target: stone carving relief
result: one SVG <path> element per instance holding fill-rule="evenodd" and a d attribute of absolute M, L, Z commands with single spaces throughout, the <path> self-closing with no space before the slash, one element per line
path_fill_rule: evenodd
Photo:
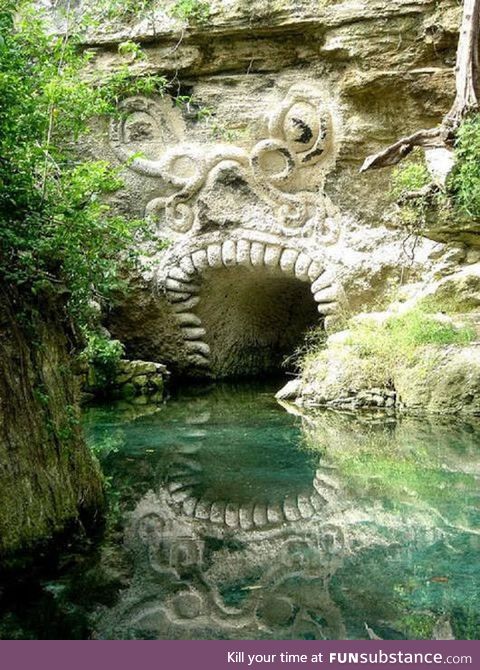
<path fill-rule="evenodd" d="M 163 105 L 140 98 L 132 98 L 123 103 L 121 117 L 113 122 L 110 138 L 113 149 L 120 160 L 129 163 L 129 168 L 142 176 L 156 178 L 168 192 L 152 199 L 147 205 L 146 214 L 158 221 L 163 233 L 172 233 L 174 238 L 189 233 L 202 232 L 198 203 L 199 197 L 208 185 L 219 166 L 235 168 L 257 197 L 273 211 L 277 226 L 277 233 L 290 236 L 308 236 L 314 234 L 321 244 L 330 244 L 336 241 L 338 233 L 332 204 L 323 193 L 318 175 L 324 175 L 326 167 L 332 162 L 334 150 L 333 124 L 331 111 L 323 96 L 314 86 L 294 85 L 284 99 L 270 114 L 268 120 L 268 136 L 249 149 L 227 144 L 184 143 L 182 123 L 165 101 Z M 135 151 L 141 148 L 142 138 L 164 150 L 155 158 L 134 157 Z M 312 182 L 306 174 L 313 165 L 317 170 L 316 178 Z M 265 222 L 259 221 L 258 226 L 264 230 Z"/>
<path fill-rule="evenodd" d="M 133 513 L 126 537 L 127 544 L 135 554 L 136 577 L 116 609 L 109 613 L 101 625 L 102 632 L 108 636 L 113 631 L 143 637 L 197 638 L 210 637 L 213 631 L 228 638 L 280 636 L 284 638 L 339 639 L 346 637 L 345 626 L 339 609 L 329 593 L 329 581 L 342 565 L 349 545 L 344 529 L 332 520 L 329 505 L 336 501 L 338 484 L 330 469 L 318 469 L 311 489 L 271 505 L 253 500 L 249 504 L 201 499 L 192 494 L 192 481 L 200 476 L 197 459 L 176 457 L 167 466 L 166 486 L 144 496 Z M 240 602 L 230 603 L 225 595 L 225 583 L 246 581 Z M 231 551 L 232 542 L 238 549 Z"/>

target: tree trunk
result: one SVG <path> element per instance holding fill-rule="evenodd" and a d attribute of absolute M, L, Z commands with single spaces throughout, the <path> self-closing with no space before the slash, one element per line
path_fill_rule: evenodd
<path fill-rule="evenodd" d="M 464 115 L 478 107 L 477 87 L 478 83 L 478 53 L 480 22 L 480 0 L 464 0 L 462 23 L 458 43 L 455 72 L 456 78 L 456 96 L 452 106 L 444 121 L 455 129 Z"/>
<path fill-rule="evenodd" d="M 428 148 L 445 146 L 450 147 L 453 143 L 456 131 L 463 117 L 478 108 L 478 97 L 477 93 L 479 56 L 480 9 L 480 0 L 464 0 L 462 20 L 458 43 L 455 73 L 456 79 L 456 97 L 450 110 L 438 127 L 431 129 L 423 129 L 401 139 L 379 152 L 367 157 L 361 167 L 359 172 L 395 165 L 411 152 L 417 145 Z"/>

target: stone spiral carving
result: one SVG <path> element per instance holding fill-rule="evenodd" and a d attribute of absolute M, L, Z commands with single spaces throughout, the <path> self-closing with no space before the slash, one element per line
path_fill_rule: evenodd
<path fill-rule="evenodd" d="M 250 150 L 226 144 L 186 144 L 176 140 L 174 129 L 170 134 L 170 146 L 157 161 L 134 156 L 128 146 L 129 117 L 137 117 L 137 133 L 142 133 L 142 117 L 147 118 L 151 126 L 164 128 L 168 123 L 155 103 L 139 98 L 133 98 L 122 103 L 123 116 L 112 123 L 110 136 L 111 144 L 119 159 L 135 172 L 146 177 L 158 178 L 172 190 L 171 194 L 154 198 L 147 204 L 146 215 L 152 217 L 164 216 L 167 227 L 175 233 L 184 235 L 193 229 L 196 218 L 196 199 L 206 184 L 209 176 L 218 165 L 229 163 L 238 166 L 243 176 L 257 195 L 272 207 L 285 234 L 297 233 L 308 221 L 326 244 L 335 241 L 337 231 L 323 230 L 326 217 L 325 196 L 321 193 L 292 187 L 291 182 L 306 168 L 322 162 L 333 152 L 333 127 L 330 112 L 319 92 L 313 87 L 305 85 L 292 87 L 281 104 L 271 113 L 268 124 L 269 137 L 260 141 Z M 329 220 L 330 230 L 335 223 Z"/>

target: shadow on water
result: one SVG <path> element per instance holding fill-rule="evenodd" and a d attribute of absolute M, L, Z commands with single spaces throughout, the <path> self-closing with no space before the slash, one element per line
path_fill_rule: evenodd
<path fill-rule="evenodd" d="M 357 639 L 366 637 L 365 622 L 383 638 L 480 637 L 479 423 L 455 421 L 325 413 L 309 419 L 287 412 L 274 400 L 272 384 L 238 384 L 184 388 L 163 407 L 123 405 L 92 407 L 85 414 L 86 433 L 109 479 L 110 519 L 105 537 L 87 553 L 64 553 L 55 570 L 31 580 L 30 589 L 9 586 L 0 597 L 0 634 L 4 637 L 199 638 Z"/>

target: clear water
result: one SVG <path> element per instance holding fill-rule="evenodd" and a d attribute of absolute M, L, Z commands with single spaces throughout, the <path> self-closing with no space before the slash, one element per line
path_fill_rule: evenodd
<path fill-rule="evenodd" d="M 325 412 L 312 419 L 299 416 L 274 402 L 272 386 L 243 384 L 187 388 L 162 407 L 121 405 L 90 408 L 84 415 L 88 440 L 98 453 L 109 482 L 110 516 L 106 532 L 87 548 L 68 547 L 35 571 L 0 586 L 0 635 L 4 637 L 201 638 L 359 639 L 367 637 L 366 624 L 381 638 L 480 638 L 480 423 L 440 419 L 393 418 L 382 414 L 353 416 Z"/>

